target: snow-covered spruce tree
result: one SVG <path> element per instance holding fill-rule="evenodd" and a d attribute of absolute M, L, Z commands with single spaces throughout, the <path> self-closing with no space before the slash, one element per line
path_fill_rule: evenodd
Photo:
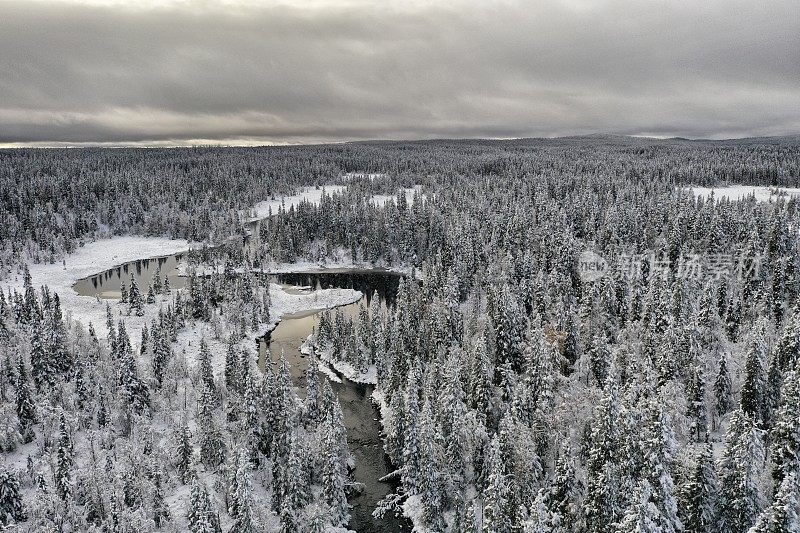
<path fill-rule="evenodd" d="M 702 369 L 698 366 L 693 369 L 691 379 L 687 393 L 687 410 L 686 415 L 690 422 L 690 430 L 696 442 L 704 442 L 707 438 L 708 426 L 706 400 L 706 385 Z"/>
<path fill-rule="evenodd" d="M 207 343 L 204 338 L 200 340 L 199 357 L 199 370 L 200 378 L 205 385 L 207 387 L 214 393 L 216 394 L 216 388 L 211 359 L 211 353 Z"/>
<path fill-rule="evenodd" d="M 239 391 L 241 373 L 240 368 L 240 360 L 234 337 L 232 335 L 229 339 L 226 352 L 224 374 L 226 387 L 230 391 Z"/>
<path fill-rule="evenodd" d="M 18 477 L 13 473 L 4 468 L 0 470 L 0 526 L 9 526 L 16 522 L 23 522 L 27 519 L 23 506 L 22 495 L 20 491 L 20 485 Z"/>
<path fill-rule="evenodd" d="M 129 314 L 133 313 L 137 316 L 144 316 L 144 308 L 142 296 L 137 282 L 133 274 L 131 272 L 129 295 L 128 294 L 129 310 Z"/>
<path fill-rule="evenodd" d="M 781 393 L 781 403 L 774 418 L 774 422 L 771 430 L 770 457 L 772 465 L 772 476 L 776 489 L 781 483 L 784 477 L 793 472 L 798 472 L 800 468 L 800 371 L 790 371 L 785 373 Z"/>
<path fill-rule="evenodd" d="M 687 479 L 681 489 L 679 510 L 685 533 L 701 533 L 712 531 L 716 526 L 718 490 L 716 475 L 713 466 L 711 445 L 705 444 L 700 447 L 694 458 L 695 463 Z"/>
<path fill-rule="evenodd" d="M 28 443 L 32 441 L 34 437 L 34 432 L 33 427 L 37 420 L 37 411 L 32 396 L 28 382 L 27 372 L 25 366 L 24 359 L 20 356 L 18 362 L 16 380 L 15 386 L 16 390 L 16 413 L 20 428 L 20 434 L 24 443 Z"/>
<path fill-rule="evenodd" d="M 622 484 L 619 451 L 622 440 L 620 429 L 620 409 L 617 384 L 612 373 L 606 380 L 605 395 L 601 402 L 593 424 L 589 454 L 587 461 L 587 484 L 584 502 L 584 509 L 587 531 L 594 533 L 604 532 L 618 520 L 622 512 L 620 505 Z"/>
<path fill-rule="evenodd" d="M 330 416 L 325 419 L 321 427 L 323 431 L 321 455 L 322 453 L 322 493 L 324 501 L 329 510 L 331 524 L 337 527 L 346 525 L 349 520 L 349 510 L 345 490 L 347 479 L 346 469 L 341 457 L 340 443 L 336 439 L 337 430 L 334 420 Z"/>
<path fill-rule="evenodd" d="M 152 282 L 152 288 L 155 294 L 162 294 L 163 286 L 161 276 L 161 265 L 159 259 L 159 263 L 153 275 Z"/>
<path fill-rule="evenodd" d="M 59 438 L 56 453 L 56 466 L 54 474 L 55 485 L 57 493 L 61 499 L 65 501 L 72 497 L 73 487 L 73 475 L 72 471 L 74 459 L 73 441 L 66 420 L 64 413 L 62 412 L 59 419 Z"/>
<path fill-rule="evenodd" d="M 253 489 L 251 473 L 250 454 L 249 450 L 243 448 L 234 453 L 236 458 L 235 484 L 236 490 L 232 496 L 235 502 L 233 517 L 234 521 L 233 525 L 230 530 L 231 533 L 255 533 L 259 531 L 259 527 L 255 521 L 254 512 Z"/>
<path fill-rule="evenodd" d="M 185 415 L 175 437 L 175 464 L 180 482 L 184 484 L 188 481 L 193 457 L 193 448 L 191 444 L 191 437 Z"/>
<path fill-rule="evenodd" d="M 718 369 L 714 383 L 715 411 L 717 416 L 720 417 L 728 413 L 732 405 L 732 384 L 729 372 L 727 366 L 727 360 L 724 355 L 719 359 Z"/>
<path fill-rule="evenodd" d="M 661 526 L 663 519 L 658 508 L 652 501 L 652 488 L 647 480 L 643 478 L 640 482 L 628 508 L 625 511 L 620 521 L 613 530 L 617 533 L 662 533 Z"/>
<path fill-rule="evenodd" d="M 765 337 L 766 319 L 761 318 L 756 326 L 752 336 L 748 343 L 745 366 L 745 376 L 741 392 L 741 410 L 760 424 L 766 420 L 766 402 L 765 393 L 767 389 L 766 384 L 766 373 L 764 368 L 766 355 L 766 341 Z"/>
<path fill-rule="evenodd" d="M 678 516 L 677 500 L 671 470 L 676 442 L 662 409 L 656 402 L 651 401 L 647 408 L 647 419 L 645 429 L 645 442 L 643 443 L 644 461 L 643 477 L 649 481 L 652 500 L 658 509 L 660 517 L 659 528 L 665 533 L 680 532 L 683 526 Z"/>
<path fill-rule="evenodd" d="M 188 519 L 189 529 L 192 533 L 221 533 L 222 531 L 218 513 L 214 507 L 205 484 L 202 480 L 198 479 L 196 473 L 192 475 L 193 479 L 189 498 L 187 515 Z"/>
<path fill-rule="evenodd" d="M 747 533 L 800 533 L 800 484 L 797 479 L 797 473 L 793 472 L 785 477 L 779 486 L 771 505 L 764 509 L 753 526 L 749 529 Z"/>
<path fill-rule="evenodd" d="M 509 516 L 508 501 L 510 496 L 503 461 L 500 443 L 496 435 L 489 444 L 485 469 L 488 473 L 488 481 L 484 496 L 483 518 L 482 525 L 482 533 L 512 533 L 513 516 Z"/>
<path fill-rule="evenodd" d="M 197 440 L 201 462 L 208 468 L 213 468 L 223 463 L 226 455 L 225 445 L 214 414 L 214 410 L 216 403 L 214 396 L 210 389 L 206 385 L 201 385 L 197 408 Z"/>
<path fill-rule="evenodd" d="M 726 435 L 724 452 L 718 463 L 719 489 L 719 526 L 724 531 L 745 531 L 752 526 L 761 510 L 762 500 L 759 478 L 764 458 L 761 431 L 751 417 L 741 410 L 737 410 L 732 414 L 730 424 Z"/>

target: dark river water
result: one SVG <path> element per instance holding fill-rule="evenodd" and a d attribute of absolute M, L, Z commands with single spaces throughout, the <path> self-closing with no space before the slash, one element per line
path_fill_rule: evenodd
<path fill-rule="evenodd" d="M 370 516 L 378 502 L 395 488 L 390 484 L 377 481 L 394 470 L 383 450 L 378 408 L 371 402 L 372 386 L 352 382 L 341 376 L 342 383 L 331 381 L 331 385 L 339 400 L 343 413 L 349 447 L 355 459 L 354 479 L 365 487 L 362 492 L 349 498 L 352 506 L 349 527 L 359 533 L 403 532 L 411 530 L 406 520 L 388 514 L 379 520 Z M 293 381 L 302 391 L 305 387 L 305 372 L 308 365 L 307 359 L 300 351 L 300 347 L 310 333 L 318 327 L 321 311 L 285 316 L 273 331 L 258 341 L 260 363 L 264 365 L 265 353 L 271 353 L 273 365 L 277 362 L 282 351 L 289 365 Z M 367 295 L 376 294 L 384 308 L 387 303 L 391 304 L 396 296 L 400 275 L 395 272 L 375 271 L 349 271 L 318 273 L 301 273 L 283 274 L 275 276 L 277 282 L 295 287 L 308 287 L 314 290 L 328 288 L 350 288 L 358 290 Z M 353 318 L 357 317 L 359 306 L 369 304 L 366 297 L 359 302 L 338 308 Z"/>
<path fill-rule="evenodd" d="M 396 488 L 392 484 L 377 481 L 394 470 L 383 450 L 381 427 L 378 410 L 371 399 L 373 386 L 355 383 L 340 376 L 342 383 L 330 381 L 342 408 L 349 448 L 355 459 L 354 480 L 363 486 L 363 491 L 350 497 L 351 517 L 349 528 L 359 533 L 389 533 L 411 531 L 410 522 L 389 514 L 380 519 L 372 518 L 376 503 Z M 288 290 L 315 290 L 329 288 L 349 288 L 358 290 L 366 296 L 360 302 L 340 307 L 344 312 L 353 318 L 357 316 L 359 305 L 367 305 L 375 293 L 383 308 L 394 303 L 401 274 L 382 270 L 333 270 L 324 272 L 275 274 L 270 278 Z M 166 257 L 135 261 L 78 281 L 73 287 L 81 295 L 111 299 L 120 297 L 120 284 L 123 280 L 128 287 L 132 272 L 144 294 L 160 266 L 161 277 L 168 276 L 172 288 L 184 287 L 184 278 L 178 275 L 177 266 L 182 256 L 174 255 Z M 307 312 L 291 315 L 285 315 L 275 329 L 264 337 L 257 339 L 260 363 L 265 364 L 265 353 L 271 353 L 274 364 L 282 352 L 290 365 L 291 376 L 300 393 L 304 394 L 307 359 L 300 351 L 301 345 L 318 326 L 321 312 Z"/>

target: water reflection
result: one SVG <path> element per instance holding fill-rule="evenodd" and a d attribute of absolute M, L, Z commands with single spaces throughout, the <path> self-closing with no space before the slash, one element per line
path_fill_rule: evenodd
<path fill-rule="evenodd" d="M 79 294 L 85 296 L 98 296 L 102 298 L 120 298 L 121 282 L 125 283 L 126 287 L 130 287 L 130 278 L 133 273 L 142 293 L 146 294 L 156 272 L 160 272 L 160 278 L 168 277 L 171 288 L 176 289 L 185 287 L 185 278 L 179 275 L 178 266 L 184 254 L 176 254 L 165 257 L 138 260 L 121 265 L 92 276 L 79 280 L 73 285 L 73 289 Z"/>

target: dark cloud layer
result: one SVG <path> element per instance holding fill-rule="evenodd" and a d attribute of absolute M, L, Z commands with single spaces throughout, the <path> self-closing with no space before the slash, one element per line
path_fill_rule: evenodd
<path fill-rule="evenodd" d="M 0 143 L 225 141 L 232 142 L 298 142 L 380 138 L 509 137 L 607 132 L 698 137 L 733 137 L 800 132 L 800 4 L 795 0 L 762 2 L 735 0 L 619 0 L 391 2 L 318 2 L 311 5 L 191 2 L 137 8 L 64 1 L 0 1 Z"/>

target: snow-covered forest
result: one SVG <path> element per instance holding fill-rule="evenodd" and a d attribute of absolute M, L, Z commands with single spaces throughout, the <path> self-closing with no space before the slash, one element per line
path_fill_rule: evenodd
<path fill-rule="evenodd" d="M 594 136 L 545 140 L 404 142 L 268 148 L 0 150 L 0 459 L 0 527 L 12 531 L 315 532 L 347 530 L 355 486 L 342 409 L 324 372 L 373 385 L 372 400 L 378 408 L 394 489 L 374 510 L 375 516 L 404 515 L 415 531 L 464 533 L 647 532 L 800 532 L 800 213 L 796 199 L 779 189 L 800 187 L 800 141 L 792 137 L 713 142 Z M 134 274 L 124 280 L 119 296 L 105 300 L 52 291 L 45 265 L 69 269 L 85 242 L 122 237 L 183 239 L 194 249 L 183 258 L 184 289 L 172 288 L 162 273 L 144 287 Z M 360 292 L 340 288 L 293 295 L 271 279 L 269 273 L 313 268 L 370 268 L 380 266 L 406 273 L 389 305 L 364 302 L 354 318 L 332 308 L 358 301 Z M 292 311 L 326 309 L 307 344 L 304 387 L 294 385 L 285 359 L 274 365 L 260 363 L 253 341 Z M 771 193 L 737 199 L 692 192 L 692 186 L 757 185 Z M 250 209 L 268 200 L 278 207 L 254 228 L 247 224 Z M 279 198 L 325 186 L 325 191 L 285 207 Z M 97 273 L 119 263 L 98 261 Z"/>

